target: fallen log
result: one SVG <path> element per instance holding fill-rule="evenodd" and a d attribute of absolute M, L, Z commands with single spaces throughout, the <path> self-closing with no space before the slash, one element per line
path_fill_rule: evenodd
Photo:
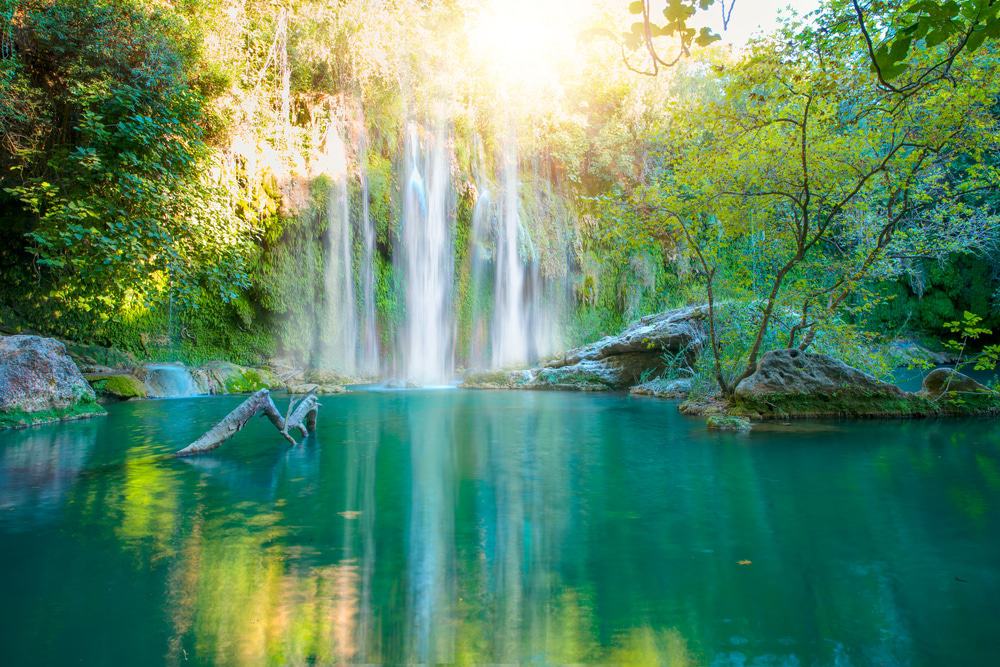
<path fill-rule="evenodd" d="M 180 458 L 213 450 L 237 433 L 257 414 L 264 414 L 290 444 L 295 445 L 296 441 L 289 431 L 298 430 L 304 438 L 310 431 L 315 430 L 316 418 L 319 405 L 316 395 L 311 393 L 299 401 L 293 399 L 290 403 L 286 415 L 282 416 L 278 411 L 267 389 L 261 389 L 252 395 L 231 412 L 221 421 L 195 441 L 173 455 Z"/>

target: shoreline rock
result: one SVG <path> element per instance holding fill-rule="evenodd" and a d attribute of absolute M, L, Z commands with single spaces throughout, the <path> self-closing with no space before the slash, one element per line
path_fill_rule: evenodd
<path fill-rule="evenodd" d="M 691 306 L 644 317 L 627 327 L 620 333 L 569 351 L 559 358 L 552 359 L 535 368 L 499 371 L 476 372 L 467 374 L 462 384 L 464 388 L 594 391 L 626 390 L 639 384 L 644 376 L 659 374 L 667 370 L 665 354 L 684 355 L 686 365 L 692 362 L 703 344 L 705 335 L 703 321 L 707 315 L 707 306 Z"/>
<path fill-rule="evenodd" d="M 84 418 L 107 414 L 97 402 L 95 393 L 67 352 L 64 344 L 55 339 L 26 335 L 0 336 L 0 428 L 15 428 L 50 422 Z"/>

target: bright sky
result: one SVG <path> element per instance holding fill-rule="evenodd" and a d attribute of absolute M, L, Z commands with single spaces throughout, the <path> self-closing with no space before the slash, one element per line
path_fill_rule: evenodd
<path fill-rule="evenodd" d="M 577 52 L 579 35 L 593 17 L 607 10 L 620 17 L 621 30 L 637 18 L 628 12 L 629 0 L 480 0 L 479 10 L 473 13 L 467 29 L 469 42 L 473 52 L 488 73 L 500 80 L 519 84 L 527 91 L 542 92 L 559 82 L 558 63 L 572 60 Z M 739 48 L 757 31 L 771 32 L 777 25 L 779 15 L 789 5 L 802 15 L 814 10 L 820 0 L 736 0 L 728 30 L 722 31 L 721 9 L 718 2 L 707 11 L 698 13 L 691 22 L 696 26 L 708 25 L 723 36 L 723 42 Z M 651 5 L 654 17 L 659 18 L 667 0 L 653 0 Z"/>
<path fill-rule="evenodd" d="M 744 45 L 751 36 L 758 31 L 770 32 L 776 28 L 781 11 L 788 7 L 793 8 L 800 15 L 816 10 L 820 0 L 737 0 L 727 31 L 722 31 L 721 11 L 717 3 L 705 13 L 708 18 L 708 23 L 715 31 L 723 36 L 723 41 L 738 47 Z"/>

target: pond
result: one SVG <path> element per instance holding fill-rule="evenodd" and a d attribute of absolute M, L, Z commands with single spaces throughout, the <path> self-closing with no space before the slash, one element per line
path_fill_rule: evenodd
<path fill-rule="evenodd" d="M 289 449 L 266 420 L 257 419 L 217 452 L 184 460 L 155 460 L 193 440 L 242 400 L 234 396 L 121 403 L 110 407 L 107 418 L 0 433 L 0 665 L 306 664 L 399 662 L 639 663 L 677 665 L 992 665 L 1000 648 L 1000 426 L 997 420 L 822 422 L 767 425 L 746 435 L 708 432 L 700 420 L 680 416 L 673 403 L 617 395 L 444 390 L 355 393 L 323 398 L 317 434 Z"/>

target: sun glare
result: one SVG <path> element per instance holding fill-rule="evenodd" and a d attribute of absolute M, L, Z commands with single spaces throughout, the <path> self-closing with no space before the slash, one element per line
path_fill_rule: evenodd
<path fill-rule="evenodd" d="M 585 22 L 592 15 L 593 3 L 585 2 L 568 3 L 563 0 L 485 0 L 479 10 L 471 13 L 467 27 L 470 52 L 484 72 L 496 79 L 502 91 L 510 93 L 519 92 L 536 93 L 558 88 L 561 68 L 570 62 L 578 48 L 578 41 Z"/>

